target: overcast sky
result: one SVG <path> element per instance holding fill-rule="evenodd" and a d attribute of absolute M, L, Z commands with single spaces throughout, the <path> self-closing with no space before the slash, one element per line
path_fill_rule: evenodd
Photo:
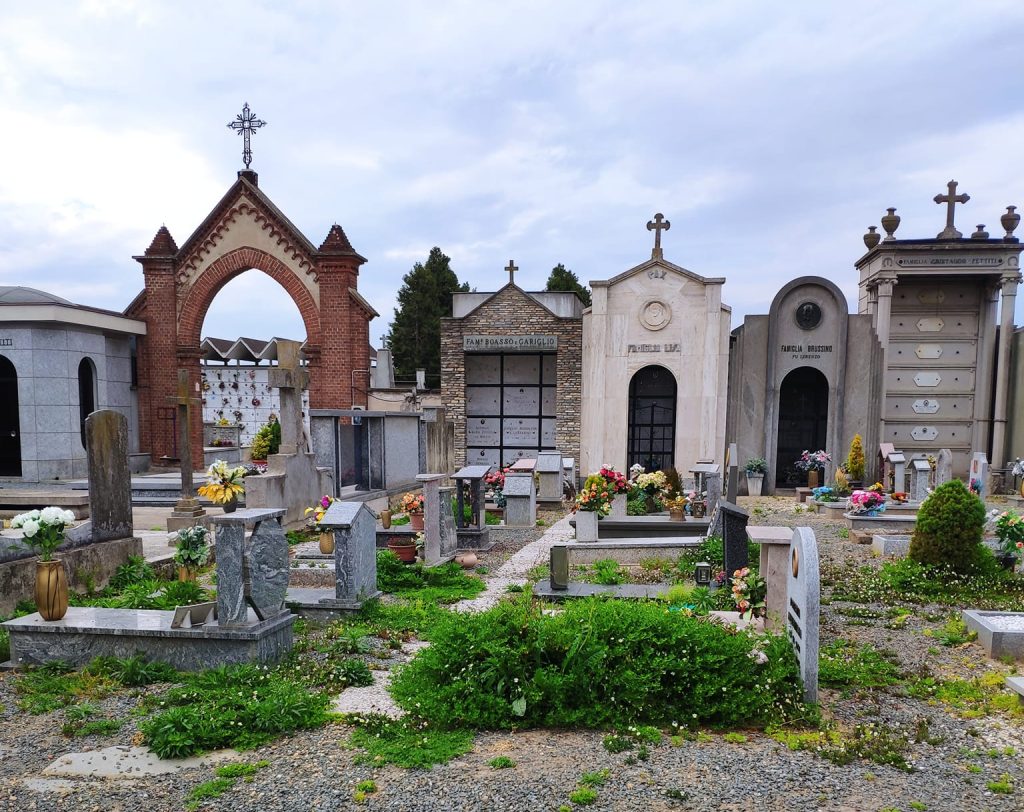
<path fill-rule="evenodd" d="M 1024 2 L 1002 2 L 606 2 L 137 2 L 130 0 L 29 3 L 0 3 L 0 283 L 40 287 L 82 303 L 121 311 L 142 288 L 141 268 L 130 257 L 142 253 L 163 222 L 181 245 L 231 184 L 241 164 L 241 139 L 226 128 L 245 100 L 269 124 L 252 139 L 261 188 L 317 246 L 336 220 L 366 258 L 358 287 L 382 315 L 370 325 L 375 344 L 387 329 L 402 276 L 436 244 L 448 254 L 459 277 L 479 290 L 494 290 L 508 279 L 502 268 L 514 257 L 522 287 L 540 289 L 553 265 L 562 262 L 585 280 L 608 278 L 650 257 L 649 218 L 660 210 L 673 224 L 663 243 L 666 258 L 704 276 L 723 276 L 735 326 L 746 313 L 766 313 L 777 288 L 798 275 L 829 276 L 855 301 L 854 262 L 864 251 L 861 235 L 892 205 L 903 218 L 900 238 L 934 237 L 945 217 L 931 199 L 953 177 L 972 198 L 956 221 L 965 235 L 984 222 L 995 237 L 1006 204 L 1024 205 L 1022 50 Z M 248 272 L 225 287 L 208 314 L 204 336 L 305 336 L 297 310 L 282 289 L 262 273 Z"/>

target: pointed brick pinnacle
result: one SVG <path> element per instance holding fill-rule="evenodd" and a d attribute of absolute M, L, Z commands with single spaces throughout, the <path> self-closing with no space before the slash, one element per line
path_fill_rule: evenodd
<path fill-rule="evenodd" d="M 335 223 L 329 231 L 325 239 L 318 250 L 324 253 L 347 254 L 355 254 L 354 249 L 341 226 Z"/>
<path fill-rule="evenodd" d="M 145 252 L 145 256 L 172 256 L 177 253 L 178 248 L 174 240 L 166 226 L 162 225 L 155 235 L 149 247 Z"/>

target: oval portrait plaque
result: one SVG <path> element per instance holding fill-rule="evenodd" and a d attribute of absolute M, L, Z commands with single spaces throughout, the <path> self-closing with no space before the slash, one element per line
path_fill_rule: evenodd
<path fill-rule="evenodd" d="M 653 300 L 646 303 L 643 307 L 640 314 L 640 320 L 645 327 L 651 330 L 659 330 L 668 325 L 671 320 L 672 315 L 670 307 L 665 303 L 657 300 Z"/>
<path fill-rule="evenodd" d="M 820 307 L 817 303 L 809 301 L 805 301 L 796 308 L 795 319 L 798 326 L 804 330 L 812 330 L 820 324 L 822 316 L 822 312 Z"/>

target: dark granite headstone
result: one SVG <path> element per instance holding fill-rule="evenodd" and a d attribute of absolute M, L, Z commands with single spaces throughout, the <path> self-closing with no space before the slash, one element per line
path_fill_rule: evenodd
<path fill-rule="evenodd" d="M 719 501 L 719 512 L 721 517 L 725 564 L 724 568 L 727 576 L 731 578 L 733 573 L 737 570 L 747 566 L 749 562 L 746 529 L 749 517 L 748 513 L 731 502 Z"/>
<path fill-rule="evenodd" d="M 566 545 L 553 545 L 550 550 L 550 585 L 552 590 L 564 590 L 568 589 L 569 577 L 568 552 Z"/>
<path fill-rule="evenodd" d="M 127 420 L 121 413 L 111 410 L 99 410 L 90 414 L 85 420 L 92 542 L 100 542 L 131 537 L 133 532 Z"/>

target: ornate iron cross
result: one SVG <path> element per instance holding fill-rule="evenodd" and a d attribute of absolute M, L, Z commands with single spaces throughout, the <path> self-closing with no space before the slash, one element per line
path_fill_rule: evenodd
<path fill-rule="evenodd" d="M 946 224 L 945 229 L 936 236 L 940 239 L 957 239 L 962 237 L 962 233 L 955 229 L 954 224 L 954 208 L 956 203 L 964 204 L 970 200 L 970 196 L 966 193 L 958 194 L 956 192 L 958 184 L 955 180 L 950 180 L 947 185 L 947 194 L 943 195 L 935 195 L 934 200 L 935 204 L 947 203 Z"/>
<path fill-rule="evenodd" d="M 670 230 L 670 222 L 664 219 L 663 214 L 657 213 L 652 221 L 647 222 L 647 229 L 655 231 L 655 242 L 652 254 L 653 258 L 662 258 L 661 239 L 661 234 L 662 230 Z"/>
<path fill-rule="evenodd" d="M 252 155 L 250 143 L 250 136 L 256 129 L 266 126 L 266 122 L 256 118 L 250 110 L 247 101 L 243 106 L 242 112 L 236 116 L 235 121 L 228 123 L 227 126 L 243 136 L 244 143 L 243 150 L 243 160 L 245 167 L 249 169 L 252 159 Z"/>

